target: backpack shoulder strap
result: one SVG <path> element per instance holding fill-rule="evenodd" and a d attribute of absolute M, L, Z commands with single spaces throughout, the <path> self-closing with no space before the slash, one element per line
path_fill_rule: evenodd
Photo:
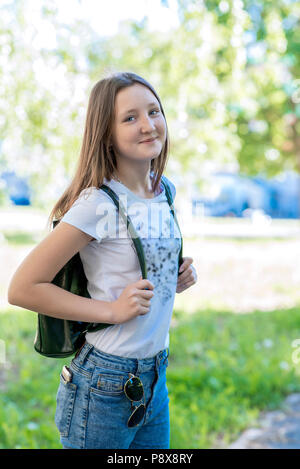
<path fill-rule="evenodd" d="M 167 200 L 170 207 L 171 212 L 177 225 L 180 234 L 181 240 L 181 246 L 179 254 L 178 265 L 178 270 L 180 269 L 179 268 L 183 262 L 182 254 L 183 252 L 183 240 L 181 232 L 173 203 L 173 200 L 171 190 L 167 181 L 165 177 L 162 174 L 161 180 L 165 188 Z"/>
<path fill-rule="evenodd" d="M 111 188 L 104 184 L 100 185 L 100 189 L 104 190 L 110 197 L 113 201 L 117 209 L 120 213 L 131 237 L 135 246 L 138 257 L 140 264 L 143 279 L 147 279 L 147 267 L 144 252 L 141 241 L 133 225 L 129 216 L 126 212 L 123 205 L 120 200 L 118 196 Z"/>

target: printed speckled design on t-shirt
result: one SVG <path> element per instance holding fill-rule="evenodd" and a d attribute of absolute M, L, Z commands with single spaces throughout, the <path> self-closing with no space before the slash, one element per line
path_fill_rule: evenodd
<path fill-rule="evenodd" d="M 161 225 L 153 227 L 150 220 L 148 228 L 148 237 L 143 237 L 143 232 L 144 226 L 143 222 L 137 224 L 136 229 L 137 233 L 140 237 L 144 252 L 147 265 L 147 278 L 154 284 L 156 295 L 160 297 L 160 303 L 163 306 L 174 297 L 177 284 L 178 274 L 178 261 L 181 244 L 180 234 L 169 206 L 160 212 L 163 214 Z M 154 235 L 153 239 L 150 234 Z"/>
<path fill-rule="evenodd" d="M 181 242 L 179 238 L 163 238 L 149 239 L 141 238 L 147 265 L 147 273 L 148 279 L 154 284 L 156 295 L 160 296 L 161 304 L 163 305 L 172 298 L 176 289 L 178 274 L 178 258 L 181 246 Z"/>

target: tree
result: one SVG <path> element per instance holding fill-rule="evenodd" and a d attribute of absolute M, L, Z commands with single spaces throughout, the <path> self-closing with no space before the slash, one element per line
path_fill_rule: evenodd
<path fill-rule="evenodd" d="M 116 35 L 107 39 L 102 37 L 81 20 L 72 20 L 69 25 L 59 23 L 56 14 L 56 2 L 47 0 L 38 7 L 45 27 L 54 30 L 55 43 L 51 48 L 41 47 L 28 4 L 23 0 L 16 0 L 4 9 L 0 21 L 1 58 L 2 62 L 0 104 L 7 119 L 0 127 L 0 137 L 3 141 L 1 161 L 30 176 L 36 193 L 35 202 L 41 204 L 54 202 L 74 170 L 79 152 L 88 96 L 91 88 L 107 71 L 130 70 L 142 75 L 152 83 L 160 95 L 166 113 L 171 139 L 171 152 L 168 170 L 187 176 L 186 183 L 201 183 L 201 177 L 211 162 L 238 164 L 242 172 L 252 174 L 263 171 L 269 176 L 287 168 L 294 168 L 299 160 L 299 104 L 296 97 L 299 73 L 299 5 L 295 2 L 245 1 L 211 1 L 178 0 L 179 26 L 164 33 L 149 32 L 147 16 L 141 21 L 124 21 Z M 164 8 L 168 8 L 168 1 L 163 1 Z M 4 26 L 10 22 L 10 29 Z"/>

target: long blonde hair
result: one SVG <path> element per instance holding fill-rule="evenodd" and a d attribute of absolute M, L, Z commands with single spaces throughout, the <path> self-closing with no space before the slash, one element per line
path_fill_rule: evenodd
<path fill-rule="evenodd" d="M 165 119 L 165 114 L 160 99 L 153 87 L 145 79 L 134 73 L 130 72 L 118 72 L 110 75 L 96 83 L 91 91 L 89 99 L 82 144 L 76 171 L 72 180 L 53 208 L 48 219 L 48 229 L 51 230 L 53 219 L 60 220 L 69 209 L 78 197 L 82 190 L 92 187 L 99 187 L 103 184 L 104 178 L 110 181 L 113 174 L 117 169 L 115 156 L 111 144 L 112 127 L 114 119 L 114 113 L 115 99 L 119 90 L 133 85 L 139 83 L 145 86 L 154 94 L 158 101 Z M 169 138 L 167 125 L 167 121 L 166 124 L 166 139 L 159 157 L 151 160 L 150 170 L 153 171 L 152 188 L 154 193 L 158 187 L 164 170 L 166 165 L 169 149 Z"/>

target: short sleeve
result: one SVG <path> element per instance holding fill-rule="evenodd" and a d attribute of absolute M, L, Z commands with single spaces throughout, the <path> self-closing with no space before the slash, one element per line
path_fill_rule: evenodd
<path fill-rule="evenodd" d="M 175 186 L 171 181 L 171 180 L 164 175 L 163 176 L 164 180 L 167 182 L 170 188 L 172 196 L 173 202 L 174 202 L 176 194 L 176 190 Z"/>
<path fill-rule="evenodd" d="M 105 238 L 109 237 L 111 229 L 114 229 L 116 220 L 116 207 L 108 195 L 96 187 L 91 189 L 84 189 L 70 208 L 61 219 L 61 221 L 68 223 L 95 238 L 97 242 L 101 242 Z"/>

